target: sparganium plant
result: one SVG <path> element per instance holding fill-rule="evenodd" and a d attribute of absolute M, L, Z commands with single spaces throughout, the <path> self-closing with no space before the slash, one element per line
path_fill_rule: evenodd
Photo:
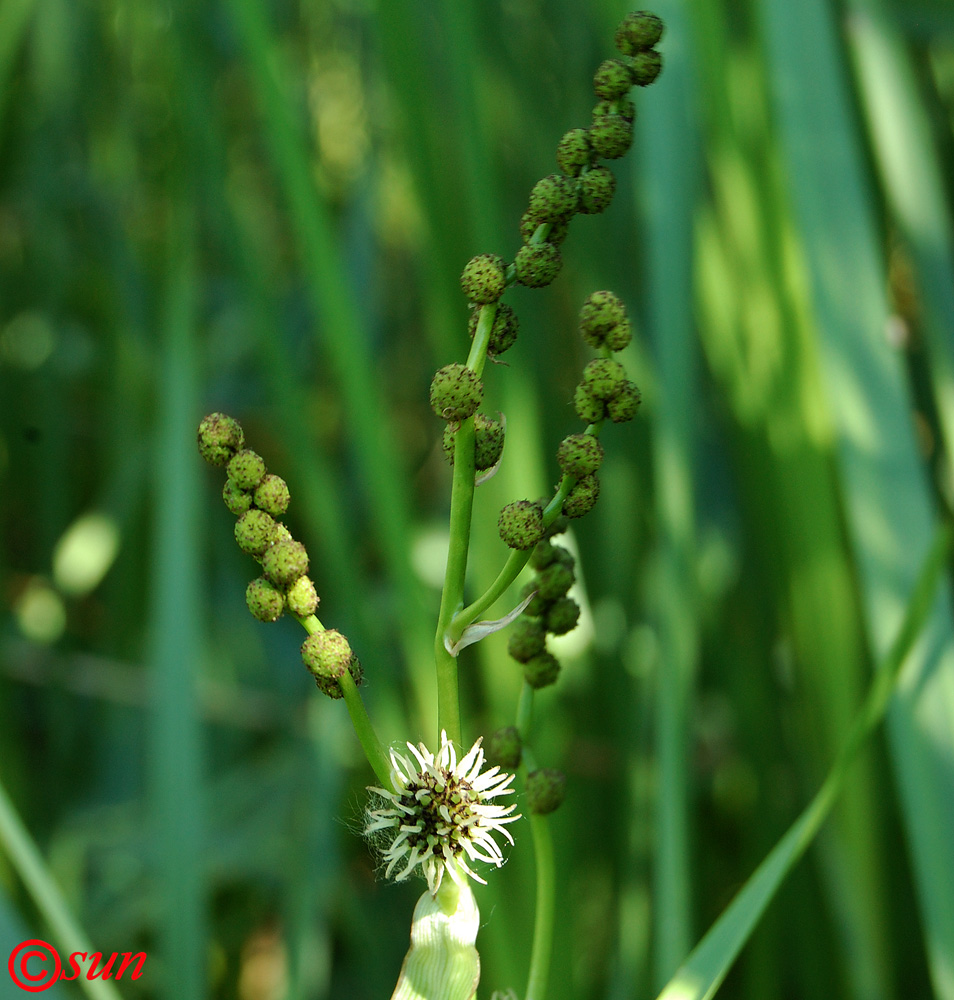
<path fill-rule="evenodd" d="M 483 871 L 505 863 L 501 841 L 515 844 L 509 825 L 521 818 L 512 799 L 516 771 L 523 771 L 525 802 L 537 854 L 538 904 L 525 1000 L 544 1000 L 552 937 L 554 872 L 546 817 L 563 802 L 567 779 L 558 769 L 537 766 L 529 734 L 534 692 L 557 681 L 561 667 L 546 638 L 575 629 L 581 610 L 569 592 L 575 580 L 573 555 L 552 540 L 597 503 L 604 448 L 598 439 L 605 420 L 623 422 L 635 416 L 641 395 L 614 354 L 626 347 L 633 335 L 623 302 L 609 290 L 594 291 L 583 304 L 578 325 L 583 341 L 599 354 L 585 365 L 571 404 L 585 429 L 567 434 L 555 453 L 561 476 L 551 497 L 517 499 L 503 506 L 498 519 L 499 537 L 510 550 L 493 585 L 469 604 L 464 601 L 474 490 L 504 459 L 505 421 L 482 413 L 484 364 L 512 347 L 520 329 L 513 308 L 500 300 L 511 284 L 542 288 L 555 280 L 563 263 L 560 249 L 574 215 L 604 212 L 614 196 L 616 181 L 603 161 L 623 157 L 632 143 L 635 106 L 628 96 L 632 87 L 650 85 L 660 73 L 662 23 L 656 15 L 641 10 L 627 15 L 615 33 L 619 56 L 602 61 L 593 78 L 596 103 L 589 128 L 573 128 L 560 139 L 556 153 L 557 171 L 534 184 L 518 229 L 523 241 L 510 264 L 494 253 L 477 254 L 463 267 L 460 286 L 470 306 L 470 348 L 465 363 L 448 363 L 434 374 L 428 399 L 435 414 L 446 422 L 442 445 L 453 470 L 449 548 L 435 643 L 438 701 L 435 749 L 408 741 L 404 750 L 386 750 L 376 734 L 359 692 L 364 672 L 348 638 L 317 619 L 319 597 L 309 573 L 308 551 L 280 521 L 291 501 L 288 487 L 246 443 L 242 428 L 234 418 L 216 412 L 202 419 L 197 435 L 200 455 L 228 473 L 222 499 L 236 517 L 235 538 L 241 549 L 259 562 L 262 573 L 247 586 L 249 612 L 264 623 L 288 614 L 306 629 L 301 658 L 323 694 L 345 701 L 357 735 L 379 784 L 370 788 L 364 833 L 380 854 L 384 876 L 400 882 L 420 873 L 427 884 L 412 917 L 411 944 L 391 1000 L 469 1000 L 476 994 L 480 965 L 475 945 L 479 916 L 469 881 L 485 882 Z M 465 646 L 509 626 L 508 651 L 525 678 L 515 723 L 491 735 L 486 753 L 479 737 L 464 754 L 456 659 Z M 481 620 L 529 564 L 535 573 L 516 608 L 499 620 Z"/>

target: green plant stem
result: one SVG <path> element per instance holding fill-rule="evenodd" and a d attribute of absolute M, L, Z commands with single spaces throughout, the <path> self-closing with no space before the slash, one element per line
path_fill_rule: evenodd
<path fill-rule="evenodd" d="M 354 680 L 350 672 L 346 671 L 338 681 L 356 734 L 367 760 L 384 789 L 394 792 L 390 775 L 391 769 L 388 756 L 374 728 Z M 294 616 L 310 635 L 325 631 L 325 627 L 313 613 L 308 617 Z"/>
<path fill-rule="evenodd" d="M 463 745 L 460 715 L 457 660 L 448 650 L 445 641 L 455 614 L 462 605 L 468 556 L 475 485 L 475 433 L 474 418 L 470 417 L 460 422 L 456 431 L 449 530 L 449 543 L 443 591 L 435 641 L 435 658 L 438 693 L 438 730 L 446 732 L 448 738 L 459 746 Z M 466 365 L 479 375 L 483 369 L 497 307 L 495 303 L 482 306 Z"/>
<path fill-rule="evenodd" d="M 60 891 L 49 872 L 38 849 L 23 824 L 4 788 L 0 782 L 0 842 L 37 908 L 49 926 L 60 952 L 69 955 L 77 952 L 91 954 L 94 950 L 74 920 Z M 80 975 L 78 983 L 92 1000 L 121 1000 L 120 995 L 111 982 L 103 979 L 90 980 Z"/>
<path fill-rule="evenodd" d="M 534 931 L 530 965 L 525 1000 L 544 1000 L 551 960 L 554 922 L 555 876 L 554 852 L 548 817 L 543 815 L 531 814 L 530 821 L 534 845 L 536 872 L 536 907 Z"/>
<path fill-rule="evenodd" d="M 516 725 L 523 741 L 527 739 L 532 722 L 534 695 L 534 689 L 530 684 L 524 681 L 518 703 Z"/>

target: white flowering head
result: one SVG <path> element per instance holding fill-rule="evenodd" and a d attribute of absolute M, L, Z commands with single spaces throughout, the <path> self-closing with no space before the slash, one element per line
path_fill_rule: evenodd
<path fill-rule="evenodd" d="M 491 801 L 499 796 L 513 794 L 513 775 L 494 767 L 481 773 L 485 758 L 480 738 L 459 762 L 454 746 L 442 731 L 440 750 L 434 755 L 422 745 L 407 744 L 411 757 L 392 750 L 390 754 L 393 792 L 378 788 L 368 789 L 382 801 L 380 808 L 369 809 L 365 834 L 392 838 L 383 853 L 388 878 L 398 867 L 397 882 L 408 878 L 419 865 L 432 894 L 436 894 L 446 871 L 457 884 L 465 884 L 462 872 L 479 882 L 487 884 L 469 865 L 477 860 L 501 867 L 504 858 L 493 834 L 500 832 L 512 845 L 513 839 L 505 826 L 521 817 L 513 814 L 517 804 L 501 805 Z"/>

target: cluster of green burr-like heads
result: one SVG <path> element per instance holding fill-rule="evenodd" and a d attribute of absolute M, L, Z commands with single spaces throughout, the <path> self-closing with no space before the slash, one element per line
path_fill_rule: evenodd
<path fill-rule="evenodd" d="M 263 457 L 245 447 L 244 431 L 238 421 L 222 413 L 214 413 L 203 418 L 198 429 L 199 452 L 209 463 L 226 469 L 227 475 L 222 497 L 229 510 L 236 515 L 235 538 L 240 548 L 259 562 L 263 573 L 249 583 L 246 592 L 247 607 L 254 617 L 263 622 L 275 621 L 287 611 L 303 622 L 315 615 L 319 602 L 314 583 L 308 575 L 309 561 L 307 550 L 280 520 L 290 504 L 290 494 L 285 480 L 268 472 Z M 308 636 L 302 645 L 302 657 L 321 691 L 333 698 L 343 697 L 339 682 L 344 670 L 348 669 L 358 684 L 361 680 L 361 666 L 344 635 L 334 630 L 321 630 Z"/>

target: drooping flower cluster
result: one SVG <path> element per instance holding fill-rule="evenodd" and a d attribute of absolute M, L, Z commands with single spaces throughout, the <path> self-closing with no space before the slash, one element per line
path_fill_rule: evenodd
<path fill-rule="evenodd" d="M 505 859 L 493 835 L 500 832 L 512 845 L 513 839 L 505 826 L 521 817 L 513 814 L 517 804 L 503 805 L 490 801 L 499 796 L 513 794 L 513 775 L 495 766 L 481 774 L 485 759 L 480 738 L 459 762 L 455 748 L 442 731 L 440 748 L 435 755 L 422 744 L 407 744 L 411 758 L 394 750 L 390 752 L 393 792 L 378 788 L 368 789 L 384 802 L 382 807 L 369 810 L 365 834 L 373 838 L 384 831 L 394 836 L 383 853 L 388 878 L 399 865 L 404 865 L 394 877 L 398 882 L 408 878 L 419 865 L 433 895 L 439 890 L 445 872 L 459 884 L 464 884 L 463 873 L 486 885 L 485 880 L 470 867 L 470 862 L 481 861 L 500 867 Z"/>

